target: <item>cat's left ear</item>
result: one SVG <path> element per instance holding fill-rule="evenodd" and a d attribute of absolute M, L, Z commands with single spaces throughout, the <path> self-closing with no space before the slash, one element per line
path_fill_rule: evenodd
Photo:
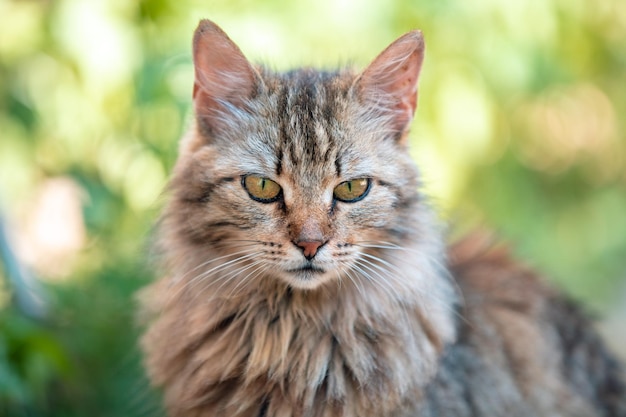
<path fill-rule="evenodd" d="M 425 47 L 421 31 L 412 31 L 402 36 L 386 48 L 361 74 L 357 79 L 354 86 L 366 105 L 383 117 L 400 141 L 405 138 L 416 109 L 417 101 L 417 84 L 423 60 Z"/>

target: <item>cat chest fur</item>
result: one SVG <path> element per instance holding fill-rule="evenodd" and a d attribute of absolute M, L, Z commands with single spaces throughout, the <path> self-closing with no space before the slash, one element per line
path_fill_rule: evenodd
<path fill-rule="evenodd" d="M 416 307 L 400 308 L 396 305 L 380 306 L 373 310 L 360 299 L 359 289 L 346 284 L 341 290 L 341 296 L 324 291 L 307 294 L 293 292 L 284 287 L 273 289 L 273 299 L 260 294 L 246 301 L 246 310 L 240 310 L 241 300 L 199 302 L 197 294 L 187 295 L 164 311 L 143 339 L 148 355 L 148 365 L 153 380 L 168 387 L 165 400 L 173 416 L 203 416 L 220 415 L 258 417 L 262 403 L 270 416 L 347 416 L 390 415 L 410 398 L 416 398 L 421 386 L 432 377 L 437 357 L 444 342 L 442 336 L 428 326 Z M 384 309 L 393 309 L 403 314 L 392 314 Z M 379 303 L 390 302 L 381 295 Z"/>

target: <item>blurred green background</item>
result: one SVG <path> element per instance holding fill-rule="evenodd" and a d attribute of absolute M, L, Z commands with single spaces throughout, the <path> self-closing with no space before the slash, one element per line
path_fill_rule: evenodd
<path fill-rule="evenodd" d="M 0 416 L 160 416 L 158 402 L 142 375 L 136 345 L 138 328 L 133 317 L 135 291 L 153 278 L 147 265 L 149 233 L 162 203 L 162 191 L 176 155 L 177 140 L 189 122 L 193 71 L 190 50 L 191 37 L 199 18 L 209 18 L 220 24 L 250 58 L 281 70 L 300 65 L 331 67 L 348 63 L 362 67 L 395 38 L 413 28 L 423 29 L 427 43 L 427 55 L 420 86 L 420 105 L 412 133 L 412 152 L 424 171 L 426 186 L 451 224 L 451 236 L 485 226 L 510 243 L 513 251 L 603 318 L 599 324 L 615 350 L 626 356 L 626 2 L 622 0 L 525 0 L 304 0 L 300 1 L 86 0 L 0 0 L 0 206 L 9 241 L 28 278 L 29 272 L 38 279 L 22 286 L 11 282 L 16 266 L 6 262 L 0 273 Z"/>

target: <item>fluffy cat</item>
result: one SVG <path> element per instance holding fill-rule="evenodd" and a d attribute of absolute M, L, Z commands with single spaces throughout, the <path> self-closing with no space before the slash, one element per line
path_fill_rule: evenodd
<path fill-rule="evenodd" d="M 612 358 L 578 309 L 508 257 L 504 250 L 487 246 L 474 236 L 448 250 L 427 199 L 419 191 L 419 175 L 407 151 L 407 133 L 416 108 L 418 77 L 425 51 L 421 32 L 410 32 L 392 43 L 361 74 L 346 70 L 327 73 L 307 68 L 279 74 L 250 64 L 235 44 L 213 22 L 203 20 L 193 40 L 195 121 L 182 143 L 170 186 L 171 197 L 158 227 L 164 277 L 143 292 L 141 298 L 148 327 L 142 341 L 147 371 L 154 385 L 161 388 L 169 415 L 179 417 L 229 416 L 234 417 L 603 416 L 626 416 L 626 391 L 618 363 Z"/>

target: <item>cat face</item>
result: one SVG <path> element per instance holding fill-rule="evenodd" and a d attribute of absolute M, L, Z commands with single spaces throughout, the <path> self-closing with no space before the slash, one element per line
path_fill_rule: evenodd
<path fill-rule="evenodd" d="M 220 272 L 248 282 L 260 276 L 273 276 L 297 288 L 314 288 L 332 280 L 351 279 L 352 274 L 376 275 L 381 267 L 376 261 L 376 249 L 383 246 L 400 245 L 415 232 L 410 226 L 419 208 L 417 176 L 405 146 L 407 129 L 415 108 L 416 84 L 422 58 L 423 44 L 418 33 L 409 34 L 392 44 L 359 76 L 348 71 L 329 73 L 306 70 L 277 74 L 252 67 L 226 35 L 209 21 L 199 26 L 194 42 L 196 126 L 184 141 L 172 184 L 175 196 L 174 202 L 168 211 L 179 239 L 201 256 L 220 256 L 227 264 Z"/>

